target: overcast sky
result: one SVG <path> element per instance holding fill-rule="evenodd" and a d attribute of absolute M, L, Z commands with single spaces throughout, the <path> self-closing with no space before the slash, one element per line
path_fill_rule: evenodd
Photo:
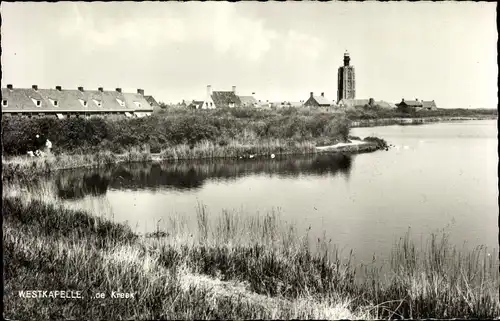
<path fill-rule="evenodd" d="M 204 99 L 207 85 L 211 84 L 214 90 L 230 90 L 234 84 L 241 95 L 255 93 L 258 99 L 299 101 L 308 99 L 309 92 L 322 93 L 332 100 L 337 98 L 337 68 L 342 65 L 343 53 L 348 50 L 356 72 L 356 97 L 399 102 L 401 98 L 433 100 L 442 108 L 475 107 L 495 108 L 497 104 L 497 54 L 496 3 L 467 3 L 418 3 L 333 3 L 303 2 L 187 3 L 127 2 L 105 3 L 1 3 L 2 88 L 11 83 L 16 87 L 29 87 L 33 84 L 53 89 L 57 84 L 69 89 L 83 86 L 88 89 L 121 87 L 125 91 L 135 91 L 139 87 L 163 102 L 175 102 L 185 99 Z"/>

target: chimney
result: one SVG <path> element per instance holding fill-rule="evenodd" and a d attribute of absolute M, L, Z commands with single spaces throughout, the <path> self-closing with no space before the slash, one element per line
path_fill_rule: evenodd
<path fill-rule="evenodd" d="M 84 91 L 84 88 L 82 87 L 78 87 L 78 90 L 82 92 Z"/>
<path fill-rule="evenodd" d="M 232 91 L 235 95 L 236 93 L 236 86 L 232 86 Z"/>
<path fill-rule="evenodd" d="M 313 97 L 313 94 L 315 93 L 311 92 L 310 93 L 310 97 Z"/>
<path fill-rule="evenodd" d="M 116 90 L 116 92 L 120 93 L 123 91 L 121 90 L 123 89 L 119 88 L 114 89 Z"/>
<path fill-rule="evenodd" d="M 321 96 L 324 97 L 324 92 L 323 93 L 322 91 Z"/>
<path fill-rule="evenodd" d="M 59 91 L 63 90 L 62 89 L 62 87 L 60 86 L 56 86 L 56 90 Z"/>
<path fill-rule="evenodd" d="M 405 101 L 403 97 L 402 100 L 403 103 Z"/>
<path fill-rule="evenodd" d="M 143 96 L 144 96 L 144 90 L 142 89 L 137 89 L 137 94 L 139 94 Z"/>
<path fill-rule="evenodd" d="M 415 99 L 418 103 L 418 98 L 416 98 Z"/>
<path fill-rule="evenodd" d="M 13 85 L 11 84 L 7 84 L 7 88 L 10 90 L 14 89 L 13 88 Z"/>
<path fill-rule="evenodd" d="M 99 87 L 98 90 L 99 92 L 103 92 L 103 87 Z"/>
<path fill-rule="evenodd" d="M 208 96 L 207 98 L 211 97 L 212 93 L 212 90 L 211 85 L 207 85 L 207 96 Z"/>
<path fill-rule="evenodd" d="M 32 85 L 32 89 L 36 91 L 38 90 L 38 86 L 36 85 Z"/>

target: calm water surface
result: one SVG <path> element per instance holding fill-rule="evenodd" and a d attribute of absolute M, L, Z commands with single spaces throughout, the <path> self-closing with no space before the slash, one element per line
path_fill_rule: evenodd
<path fill-rule="evenodd" d="M 451 242 L 459 246 L 487 245 L 490 249 L 498 246 L 497 131 L 496 121 L 489 120 L 409 126 L 391 126 L 353 129 L 351 134 L 362 137 L 373 135 L 383 138 L 395 146 L 390 150 L 352 156 L 328 155 L 259 160 L 233 161 L 209 161 L 188 163 L 120 165 L 106 170 L 93 171 L 83 170 L 65 172 L 53 179 L 59 197 L 85 208 L 113 212 L 115 221 L 126 221 L 139 232 L 153 231 L 160 219 L 165 221 L 175 213 L 194 218 L 198 202 L 204 204 L 212 214 L 228 209 L 242 210 L 247 213 L 266 212 L 279 207 L 283 218 L 304 229 L 311 225 L 311 236 L 325 235 L 341 248 L 353 249 L 357 261 L 369 261 L 374 253 L 383 258 L 388 256 L 395 241 L 411 227 L 411 233 L 416 239 L 425 238 L 431 233 L 444 229 L 449 233 Z"/>

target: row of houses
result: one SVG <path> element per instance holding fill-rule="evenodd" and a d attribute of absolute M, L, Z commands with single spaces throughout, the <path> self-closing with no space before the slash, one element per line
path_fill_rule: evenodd
<path fill-rule="evenodd" d="M 113 90 L 105 90 L 101 87 L 96 90 L 85 90 L 82 86 L 75 89 L 64 89 L 60 86 L 57 86 L 53 89 L 43 89 L 34 84 L 31 88 L 15 88 L 10 84 L 5 88 L 1 88 L 2 98 L 2 116 L 42 117 L 47 116 L 52 116 L 60 119 L 70 117 L 114 116 L 137 117 L 144 117 L 152 114 L 152 112 L 160 107 L 158 103 L 153 96 L 146 96 L 143 89 L 137 89 L 137 93 L 124 93 L 120 87 Z"/>
<path fill-rule="evenodd" d="M 266 108 L 273 108 L 302 107 L 323 108 L 326 110 L 339 110 L 347 108 L 366 107 L 376 107 L 386 109 L 399 109 L 406 110 L 411 107 L 417 110 L 435 110 L 437 107 L 434 101 L 418 101 L 418 98 L 414 101 L 403 100 L 398 104 L 381 100 L 376 101 L 372 98 L 368 99 L 343 99 L 337 102 L 326 98 L 324 92 L 317 96 L 311 91 L 308 100 L 294 101 L 284 101 L 274 102 L 257 100 L 254 96 L 254 94 L 246 96 L 238 95 L 236 90 L 236 86 L 233 86 L 231 91 L 212 91 L 212 86 L 208 84 L 205 99 L 201 100 L 183 101 L 180 106 L 194 109 L 203 109 L 243 107 Z M 410 107 L 405 106 L 410 103 Z"/>
<path fill-rule="evenodd" d="M 56 86 L 55 89 L 39 89 L 37 85 L 33 85 L 32 88 L 15 88 L 9 84 L 6 88 L 2 88 L 2 115 L 7 116 L 37 117 L 52 116 L 60 119 L 70 117 L 114 116 L 137 117 L 142 117 L 150 115 L 161 107 L 152 95 L 146 96 L 143 89 L 137 89 L 137 93 L 123 93 L 120 87 L 113 90 L 104 90 L 101 86 L 96 90 L 85 90 L 82 86 L 75 89 L 64 89 L 60 86 Z M 327 111 L 341 110 L 346 108 L 367 107 L 375 107 L 387 109 L 398 109 L 403 111 L 416 110 L 437 110 L 436 102 L 432 101 L 407 100 L 403 99 L 400 103 L 396 104 L 380 100 L 376 102 L 373 98 L 367 99 L 343 99 L 337 102 L 326 98 L 324 92 L 317 96 L 311 91 L 308 100 L 271 102 L 258 100 L 254 97 L 255 93 L 248 95 L 238 95 L 234 85 L 230 91 L 213 91 L 211 85 L 207 85 L 205 99 L 184 102 L 179 106 L 194 109 L 232 108 L 238 107 L 259 108 L 276 108 L 299 107 L 322 108 Z"/>

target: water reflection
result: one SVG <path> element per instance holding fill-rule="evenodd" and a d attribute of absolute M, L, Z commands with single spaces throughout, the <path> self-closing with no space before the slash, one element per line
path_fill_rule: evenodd
<path fill-rule="evenodd" d="M 298 177 L 299 175 L 320 176 L 341 174 L 348 178 L 353 162 L 352 156 L 339 154 L 324 154 L 313 156 L 292 156 L 275 159 L 239 160 L 218 160 L 154 164 L 150 163 L 123 164 L 111 167 L 99 169 L 83 169 L 60 172 L 55 179 L 55 184 L 58 196 L 64 199 L 78 199 L 90 195 L 96 196 L 106 194 L 107 189 L 150 190 L 165 189 L 188 190 L 201 188 L 207 180 L 234 180 L 240 177 L 250 175 L 260 175 L 265 174 L 270 176 L 293 177 Z"/>
<path fill-rule="evenodd" d="M 110 183 L 112 174 L 108 171 L 99 171 L 101 172 L 81 173 L 77 175 L 67 172 L 57 177 L 55 183 L 58 197 L 64 199 L 77 199 L 85 197 L 87 195 L 91 195 L 96 196 L 105 194 Z"/>

